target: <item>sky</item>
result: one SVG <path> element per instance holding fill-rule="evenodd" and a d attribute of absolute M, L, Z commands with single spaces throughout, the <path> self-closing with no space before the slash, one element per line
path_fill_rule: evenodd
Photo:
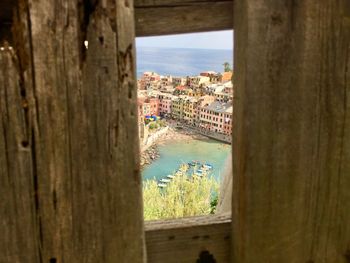
<path fill-rule="evenodd" d="M 150 37 L 140 37 L 136 38 L 136 47 L 152 47 L 175 48 L 184 48 L 207 49 L 225 49 L 232 50 L 233 46 L 233 33 L 232 29 L 227 31 L 221 31 L 201 33 L 181 34 L 177 35 L 173 35 Z"/>

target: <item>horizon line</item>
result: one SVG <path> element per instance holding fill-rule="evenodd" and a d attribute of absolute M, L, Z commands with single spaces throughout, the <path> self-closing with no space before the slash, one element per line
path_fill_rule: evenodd
<path fill-rule="evenodd" d="M 187 49 L 204 50 L 212 50 L 229 51 L 233 51 L 233 47 L 232 49 L 228 49 L 212 48 L 203 48 L 187 47 L 174 47 L 168 46 L 170 47 L 158 46 L 150 46 L 136 45 L 136 50 L 137 52 L 137 48 L 151 48 L 168 49 Z"/>

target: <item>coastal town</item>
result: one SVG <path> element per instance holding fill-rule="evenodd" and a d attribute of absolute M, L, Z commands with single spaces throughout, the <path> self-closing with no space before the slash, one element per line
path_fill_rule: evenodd
<path fill-rule="evenodd" d="M 138 82 L 138 111 L 139 133 L 141 149 L 147 149 L 159 137 L 167 132 L 169 128 L 185 129 L 189 133 L 212 138 L 227 143 L 231 143 L 232 125 L 232 114 L 233 92 L 232 78 L 233 74 L 231 70 L 226 70 L 222 73 L 211 71 L 202 72 L 197 76 L 178 77 L 172 76 L 162 76 L 154 72 L 144 72 Z"/>

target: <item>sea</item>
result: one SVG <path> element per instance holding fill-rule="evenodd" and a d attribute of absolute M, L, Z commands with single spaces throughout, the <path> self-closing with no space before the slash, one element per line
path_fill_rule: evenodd
<path fill-rule="evenodd" d="M 210 175 L 219 181 L 224 170 L 227 159 L 231 151 L 231 146 L 211 139 L 195 139 L 191 140 L 172 141 L 159 145 L 158 149 L 161 156 L 152 163 L 144 168 L 142 172 L 143 180 L 160 180 L 170 174 L 174 174 L 179 168 L 181 164 L 186 164 L 193 161 L 199 161 L 201 164 L 208 163 L 212 165 L 213 169 Z"/>
<path fill-rule="evenodd" d="M 137 75 L 139 79 L 142 76 L 143 72 L 152 71 L 161 75 L 184 76 L 195 76 L 202 72 L 207 71 L 223 72 L 224 68 L 222 63 L 229 62 L 232 67 L 233 63 L 233 50 L 200 49 L 178 48 L 164 48 L 142 47 L 136 47 L 137 55 Z"/>

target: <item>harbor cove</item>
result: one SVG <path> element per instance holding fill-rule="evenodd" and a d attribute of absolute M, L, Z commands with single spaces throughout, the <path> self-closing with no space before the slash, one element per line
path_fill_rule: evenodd
<path fill-rule="evenodd" d="M 157 147 L 159 157 L 142 169 L 143 180 L 152 180 L 154 179 L 158 181 L 164 178 L 168 175 L 174 174 L 181 165 L 190 163 L 194 161 L 204 164 L 206 163 L 212 165 L 213 168 L 210 175 L 219 180 L 222 173 L 225 167 L 226 160 L 231 150 L 231 145 L 207 138 L 182 138 L 166 140 L 160 143 Z"/>

